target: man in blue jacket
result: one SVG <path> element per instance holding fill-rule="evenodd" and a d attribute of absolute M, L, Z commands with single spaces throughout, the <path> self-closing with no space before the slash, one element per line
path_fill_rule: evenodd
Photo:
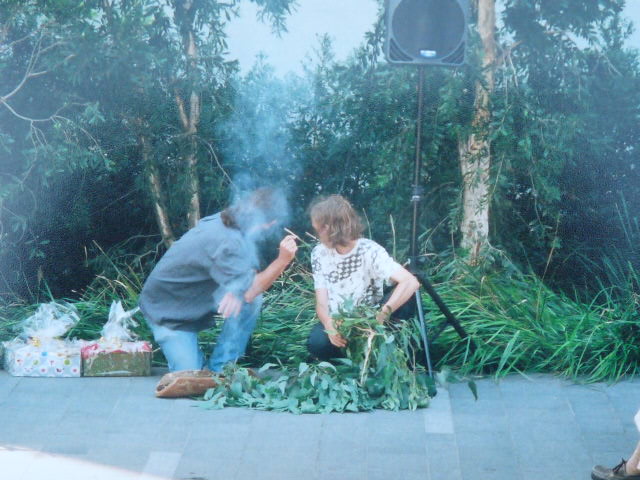
<path fill-rule="evenodd" d="M 170 371 L 202 369 L 205 365 L 204 355 L 198 346 L 197 333 L 214 325 L 216 312 L 225 320 L 223 326 L 207 365 L 212 372 L 220 372 L 225 364 L 235 361 L 243 355 L 258 318 L 262 302 L 262 292 L 266 291 L 293 260 L 297 247 L 294 236 L 288 235 L 280 241 L 278 257 L 262 271 L 257 271 L 259 265 L 256 247 L 257 238 L 276 226 L 286 216 L 287 206 L 283 196 L 270 189 L 260 189 L 246 195 L 232 206 L 217 214 L 204 218 L 169 248 L 146 280 L 139 299 L 139 305 L 168 362 Z"/>

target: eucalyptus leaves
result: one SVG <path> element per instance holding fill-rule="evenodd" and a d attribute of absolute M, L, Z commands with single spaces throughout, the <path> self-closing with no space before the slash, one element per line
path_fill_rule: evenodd
<path fill-rule="evenodd" d="M 297 370 L 279 370 L 275 364 L 266 364 L 255 374 L 250 369 L 234 367 L 227 369 L 220 384 L 206 393 L 204 406 L 208 408 L 222 408 L 226 406 L 243 406 L 265 410 L 287 411 L 295 413 L 357 412 L 379 408 L 391 410 L 424 408 L 428 406 L 431 397 L 435 392 L 435 386 L 422 367 L 416 364 L 413 352 L 411 331 L 402 321 L 390 327 L 381 325 L 376 321 L 373 311 L 361 309 L 353 312 L 344 312 L 336 320 L 340 333 L 349 341 L 346 358 L 336 359 L 335 364 L 324 362 L 316 364 L 300 363 Z"/>

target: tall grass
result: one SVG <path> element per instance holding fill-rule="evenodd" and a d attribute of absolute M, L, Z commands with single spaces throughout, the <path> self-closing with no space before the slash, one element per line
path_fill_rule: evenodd
<path fill-rule="evenodd" d="M 624 273 L 615 283 L 604 287 L 586 303 L 550 289 L 537 276 L 522 274 L 513 269 L 496 272 L 462 271 L 449 266 L 440 270 L 449 274 L 434 284 L 436 290 L 467 331 L 477 347 L 475 351 L 450 328 L 446 328 L 433 344 L 432 357 L 438 369 L 448 365 L 464 374 L 481 374 L 504 375 L 511 372 L 550 372 L 583 381 L 615 381 L 626 375 L 639 374 L 640 347 L 638 343 L 640 302 L 637 288 L 639 275 L 632 265 L 626 265 Z M 313 279 L 303 264 L 295 264 L 265 295 L 263 311 L 242 364 L 256 366 L 269 362 L 292 368 L 307 360 L 306 340 L 309 332 L 315 321 Z M 107 258 L 103 262 L 104 268 L 78 300 L 72 302 L 78 310 L 81 320 L 69 333 L 69 337 L 98 338 L 113 300 L 121 300 L 126 309 L 135 308 L 145 276 L 144 267 L 138 262 L 121 262 Z M 34 311 L 38 305 L 0 304 L 0 341 L 11 338 L 19 334 L 20 322 Z M 426 293 L 423 297 L 428 327 L 437 327 L 445 318 Z M 199 339 L 204 349 L 209 350 L 215 343 L 219 326 L 201 333 Z M 135 332 L 143 339 L 152 340 L 152 335 L 138 312 L 139 327 Z M 162 364 L 162 354 L 158 351 L 155 359 Z"/>
<path fill-rule="evenodd" d="M 260 320 L 253 335 L 248 353 L 250 360 L 257 364 L 267 362 L 284 364 L 293 366 L 308 360 L 308 353 L 306 347 L 306 340 L 313 325 L 318 321 L 315 316 L 315 300 L 312 277 L 310 273 L 301 267 L 293 268 L 287 276 L 279 281 L 265 296 L 265 301 Z"/>
<path fill-rule="evenodd" d="M 127 264 L 111 259 L 107 254 L 103 254 L 102 258 L 105 264 L 102 272 L 97 275 L 78 299 L 59 298 L 55 299 L 47 292 L 41 296 L 43 302 L 53 301 L 71 303 L 77 310 L 80 318 L 79 322 L 67 332 L 66 337 L 73 338 L 92 339 L 99 338 L 102 327 L 107 320 L 109 311 L 112 301 L 121 301 L 127 311 L 137 306 L 138 295 L 142 287 L 144 275 L 139 264 L 135 262 Z M 21 322 L 36 311 L 38 304 L 5 303 L 0 305 L 0 340 L 7 340 L 20 334 Z M 139 326 L 134 330 L 141 338 L 148 339 L 152 336 L 142 318 L 142 314 L 137 314 Z"/>
<path fill-rule="evenodd" d="M 301 362 L 309 361 L 306 346 L 306 340 L 312 327 L 318 321 L 315 317 L 315 300 L 311 275 L 306 269 L 295 264 L 284 276 L 280 278 L 264 296 L 264 301 L 262 310 L 245 355 L 240 362 L 244 366 L 258 367 L 266 363 L 295 367 Z M 209 352 L 215 345 L 216 339 L 223 322 L 219 319 L 214 327 L 199 333 L 199 343 L 205 352 Z"/>
<path fill-rule="evenodd" d="M 436 288 L 446 303 L 463 325 L 476 345 L 474 353 L 467 342 L 461 342 L 452 329 L 446 329 L 435 342 L 439 365 L 455 365 L 464 373 L 487 373 L 502 375 L 512 372 L 552 372 L 583 381 L 617 380 L 624 376 L 638 373 L 638 361 L 640 357 L 640 346 L 636 340 L 638 332 L 638 302 L 621 302 L 612 293 L 612 288 L 602 290 L 588 303 L 583 303 L 550 289 L 535 275 L 512 275 L 491 274 L 480 276 L 471 274 L 463 278 L 438 284 Z M 430 322 L 437 324 L 443 321 L 443 316 L 430 299 L 426 299 Z"/>

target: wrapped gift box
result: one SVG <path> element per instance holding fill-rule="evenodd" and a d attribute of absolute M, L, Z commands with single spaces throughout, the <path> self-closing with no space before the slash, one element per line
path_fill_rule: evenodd
<path fill-rule="evenodd" d="M 60 340 L 51 340 L 41 345 L 36 341 L 30 340 L 26 342 L 17 339 L 12 341 L 4 343 L 5 351 L 4 366 L 8 373 L 14 376 L 45 377 L 81 377 L 81 344 Z"/>
<path fill-rule="evenodd" d="M 115 346 L 109 343 L 94 342 L 84 346 L 81 353 L 82 359 L 82 366 L 83 376 L 97 376 L 101 377 L 118 376 L 149 376 L 151 369 L 152 351 L 151 347 L 147 342 L 141 341 L 135 342 L 123 342 L 119 345 Z"/>

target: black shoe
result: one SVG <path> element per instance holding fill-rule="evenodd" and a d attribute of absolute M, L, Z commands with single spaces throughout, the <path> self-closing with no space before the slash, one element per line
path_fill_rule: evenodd
<path fill-rule="evenodd" d="M 635 474 L 631 475 L 626 473 L 626 460 L 622 459 L 621 463 L 612 468 L 608 468 L 603 466 L 597 465 L 592 469 L 591 478 L 594 480 L 640 480 L 640 474 Z"/>

